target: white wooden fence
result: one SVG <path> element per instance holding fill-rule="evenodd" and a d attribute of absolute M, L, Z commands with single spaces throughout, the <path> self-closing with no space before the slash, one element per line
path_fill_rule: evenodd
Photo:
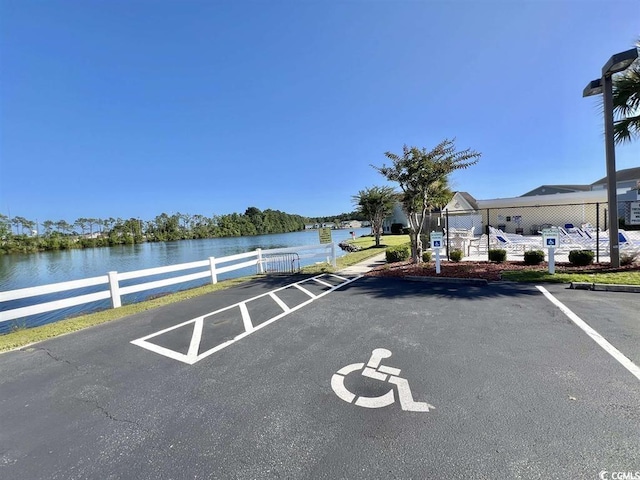
<path fill-rule="evenodd" d="M 258 249 L 254 251 L 218 258 L 210 257 L 206 260 L 121 273 L 112 271 L 105 275 L 84 279 L 0 292 L 0 305 L 7 302 L 22 299 L 83 288 L 104 285 L 105 289 L 98 292 L 86 294 L 0 311 L 0 324 L 25 317 L 111 298 L 112 308 L 119 308 L 122 304 L 121 297 L 125 295 L 210 277 L 212 284 L 217 283 L 219 274 L 253 266 L 257 266 L 257 273 L 264 273 L 262 254 L 298 253 L 300 259 L 321 258 L 336 266 L 336 249 L 334 243 L 325 244 L 290 247 L 265 250 Z M 125 286 L 121 286 L 121 281 L 195 269 L 204 269 L 198 272 Z"/>

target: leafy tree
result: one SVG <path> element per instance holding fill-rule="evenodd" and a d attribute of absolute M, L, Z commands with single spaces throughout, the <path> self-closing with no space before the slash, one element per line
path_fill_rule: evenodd
<path fill-rule="evenodd" d="M 73 227 L 69 223 L 64 220 L 60 220 L 56 222 L 55 223 L 56 229 L 61 232 L 64 233 L 70 233 Z"/>
<path fill-rule="evenodd" d="M 380 247 L 380 237 L 384 218 L 390 214 L 396 201 L 397 196 L 393 188 L 388 186 L 378 187 L 380 186 L 373 186 L 360 191 L 357 195 L 353 196 L 354 203 L 358 206 L 360 212 L 371 222 L 373 235 L 374 234 L 376 247 Z"/>
<path fill-rule="evenodd" d="M 422 245 L 420 237 L 423 225 L 423 221 L 428 210 L 432 208 L 434 195 L 437 189 L 449 174 L 456 170 L 465 169 L 477 163 L 480 153 L 467 149 L 457 153 L 453 140 L 445 139 L 430 151 L 422 148 L 403 146 L 403 155 L 398 155 L 391 152 L 385 152 L 385 156 L 392 162 L 391 166 L 373 167 L 389 180 L 398 183 L 402 191 L 401 202 L 409 222 L 412 256 L 414 263 L 420 262 L 422 255 Z"/>
<path fill-rule="evenodd" d="M 0 214 L 0 240 L 4 241 L 10 239 L 12 235 L 11 228 L 11 221 L 7 215 Z"/>
<path fill-rule="evenodd" d="M 29 235 L 31 235 L 32 231 L 36 224 L 32 221 L 20 216 L 16 216 L 10 221 L 16 228 L 16 235 L 21 235 L 19 234 L 25 235 L 25 230 L 27 230 Z M 20 227 L 20 229 L 17 228 Z"/>
<path fill-rule="evenodd" d="M 619 144 L 631 141 L 640 136 L 640 59 L 638 59 L 626 70 L 618 74 L 613 77 L 613 100 L 614 112 L 618 118 L 614 123 L 614 134 L 615 142 Z M 640 48 L 640 40 L 638 40 L 635 45 Z"/>
<path fill-rule="evenodd" d="M 345 221 L 354 220 L 363 221 L 368 220 L 359 210 L 355 210 L 355 211 L 347 213 L 342 213 L 338 215 L 315 217 L 310 217 L 301 219 L 307 223 L 315 223 L 320 224 L 322 223 L 333 222 L 336 218 L 340 221 Z"/>
<path fill-rule="evenodd" d="M 45 235 L 50 235 L 52 232 L 54 225 L 55 225 L 53 221 L 49 220 L 45 220 L 42 224 L 45 230 Z"/>
<path fill-rule="evenodd" d="M 74 222 L 74 226 L 79 227 L 81 230 L 83 236 L 84 236 L 87 228 L 87 221 L 89 221 L 85 218 L 79 218 Z"/>
<path fill-rule="evenodd" d="M 35 229 L 36 225 L 37 225 L 35 221 L 28 220 L 23 218 L 22 222 L 23 234 L 25 229 L 28 231 L 28 235 L 31 236 L 34 231 L 36 231 Z"/>
<path fill-rule="evenodd" d="M 19 226 L 21 225 L 22 217 L 15 217 L 10 220 L 10 221 L 12 225 L 16 228 L 16 230 L 15 234 L 18 235 L 20 234 Z"/>
<path fill-rule="evenodd" d="M 89 229 L 89 234 L 92 238 L 93 234 L 93 229 L 95 225 L 100 225 L 100 220 L 95 218 L 86 218 L 87 225 Z"/>

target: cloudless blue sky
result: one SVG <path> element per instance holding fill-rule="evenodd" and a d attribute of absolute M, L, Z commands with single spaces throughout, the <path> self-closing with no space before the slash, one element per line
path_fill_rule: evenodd
<path fill-rule="evenodd" d="M 445 138 L 455 138 L 458 149 L 471 148 L 483 153 L 478 165 L 452 176 L 453 189 L 467 191 L 478 199 L 518 196 L 542 184 L 589 184 L 605 176 L 602 112 L 597 97 L 582 98 L 583 87 L 598 76 L 610 55 L 631 48 L 640 36 L 640 2 L 611 0 L 343 1 L 147 0 L 0 0 L 0 212 L 33 220 L 120 217 L 150 219 L 163 212 L 211 215 L 245 211 L 246 207 L 271 208 L 307 216 L 331 215 L 353 210 L 352 196 L 365 187 L 387 183 L 370 165 L 383 165 L 386 151 L 401 152 L 403 144 L 431 148 Z M 617 147 L 617 169 L 640 167 L 640 143 Z"/>

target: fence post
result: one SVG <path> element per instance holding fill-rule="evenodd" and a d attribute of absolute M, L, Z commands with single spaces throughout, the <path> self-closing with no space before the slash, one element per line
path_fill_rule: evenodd
<path fill-rule="evenodd" d="M 212 284 L 216 284 L 217 282 L 216 266 L 215 261 L 215 257 L 209 257 L 210 269 L 211 272 Z"/>
<path fill-rule="evenodd" d="M 450 260 L 449 256 L 450 250 L 450 237 L 449 218 L 449 214 L 448 209 L 445 209 L 445 214 L 446 234 L 446 252 L 447 260 Z"/>
<path fill-rule="evenodd" d="M 112 308 L 117 308 L 121 307 L 121 299 L 119 291 L 119 284 L 117 275 L 118 275 L 117 271 L 109 271 L 108 274 L 110 290 L 112 306 Z"/>
<path fill-rule="evenodd" d="M 335 242 L 332 242 L 331 245 L 331 263 L 334 268 L 337 266 L 336 259 L 336 249 Z"/>
<path fill-rule="evenodd" d="M 487 223 L 485 227 L 485 232 L 487 236 L 487 259 L 489 260 L 490 240 L 490 227 L 489 229 L 490 223 L 490 209 L 487 209 Z"/>
<path fill-rule="evenodd" d="M 596 202 L 596 263 L 599 263 L 600 243 L 599 240 L 599 232 L 600 228 L 599 213 L 600 204 Z"/>
<path fill-rule="evenodd" d="M 262 249 L 257 247 L 256 251 L 257 255 L 257 272 L 258 274 L 262 274 L 264 273 L 263 262 L 262 253 Z"/>

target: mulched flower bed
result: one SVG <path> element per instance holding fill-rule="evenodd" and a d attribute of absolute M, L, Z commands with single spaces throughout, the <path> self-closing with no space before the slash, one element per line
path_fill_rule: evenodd
<path fill-rule="evenodd" d="M 502 271 L 511 271 L 524 270 L 533 271 L 537 270 L 548 271 L 548 265 L 544 263 L 536 266 L 526 265 L 522 262 L 510 261 L 502 263 L 488 262 L 477 262 L 466 261 L 462 262 L 442 262 L 439 277 L 462 278 L 477 278 L 492 281 L 501 280 Z M 436 276 L 435 262 L 424 263 L 416 265 L 409 261 L 382 265 L 367 273 L 366 276 L 391 277 L 420 276 Z M 607 264 L 593 264 L 587 267 L 576 267 L 569 263 L 558 262 L 556 266 L 556 273 L 604 273 L 640 270 L 640 266 L 636 264 L 613 269 Z"/>

